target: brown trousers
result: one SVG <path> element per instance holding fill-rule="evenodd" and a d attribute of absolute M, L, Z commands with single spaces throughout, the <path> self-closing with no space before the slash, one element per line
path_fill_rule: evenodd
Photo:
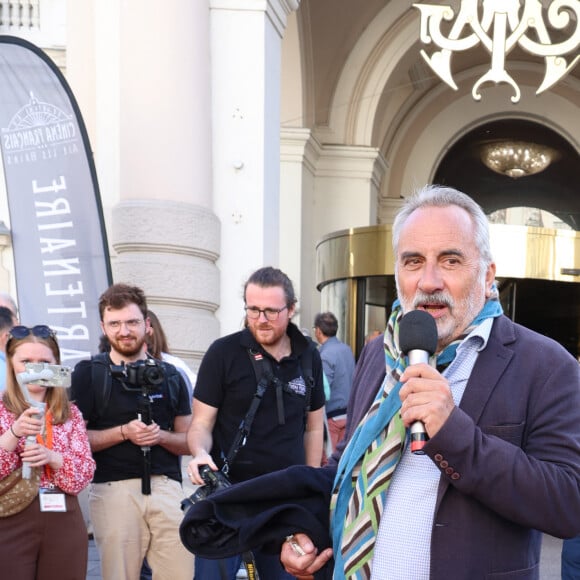
<path fill-rule="evenodd" d="M 67 512 L 41 512 L 38 497 L 22 512 L 6 518 L 0 518 L 0 561 L 1 577 L 12 580 L 85 580 L 87 571 L 88 547 L 88 534 L 77 497 L 66 495 Z"/>

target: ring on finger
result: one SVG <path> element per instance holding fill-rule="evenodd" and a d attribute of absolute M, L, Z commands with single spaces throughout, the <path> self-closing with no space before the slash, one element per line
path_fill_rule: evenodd
<path fill-rule="evenodd" d="M 300 556 L 304 556 L 305 554 L 304 550 L 301 547 L 296 541 L 294 536 L 292 533 L 291 535 L 287 536 L 285 540 L 288 544 L 289 543 L 293 551 Z"/>

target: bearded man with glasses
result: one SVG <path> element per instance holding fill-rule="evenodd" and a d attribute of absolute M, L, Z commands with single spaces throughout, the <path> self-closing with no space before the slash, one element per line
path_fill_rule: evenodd
<path fill-rule="evenodd" d="M 187 469 L 193 484 L 204 484 L 198 468 L 207 464 L 211 470 L 225 469 L 231 482 L 245 481 L 264 474 L 293 465 L 305 464 L 315 467 L 320 466 L 323 437 L 323 414 L 324 398 L 321 361 L 318 352 L 291 321 L 297 301 L 291 281 L 281 270 L 266 266 L 253 273 L 244 285 L 245 326 L 243 330 L 217 340 L 210 346 L 201 363 L 194 393 L 193 418 L 187 437 L 192 459 Z M 241 561 L 241 556 L 219 561 L 196 557 L 196 579 L 211 580 L 234 580 Z M 269 580 L 293 578 L 281 568 L 278 555 L 270 555 L 257 550 L 254 555 L 259 577 Z M 266 377 L 267 384 L 251 423 L 251 429 L 232 459 L 230 451 L 240 433 L 240 425 L 248 422 L 248 411 L 257 393 L 259 374 Z"/>
<path fill-rule="evenodd" d="M 146 339 L 150 327 L 145 296 L 141 288 L 116 283 L 102 294 L 99 301 L 101 327 L 110 344 L 110 351 L 78 363 L 72 375 L 71 396 L 82 412 L 87 425 L 89 439 L 97 467 L 89 492 L 89 507 L 96 545 L 99 551 L 103 580 L 134 580 L 138 577 L 145 557 L 156 579 L 191 580 L 193 575 L 193 557 L 181 544 L 177 530 L 182 518 L 180 503 L 185 495 L 182 489 L 180 456 L 188 453 L 186 435 L 191 419 L 191 406 L 188 390 L 180 374 L 171 364 L 148 358 Z"/>

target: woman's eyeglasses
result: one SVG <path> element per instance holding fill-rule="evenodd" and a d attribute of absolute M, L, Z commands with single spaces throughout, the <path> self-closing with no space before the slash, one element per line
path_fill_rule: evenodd
<path fill-rule="evenodd" d="M 37 325 L 33 327 L 21 326 L 15 326 L 10 330 L 9 335 L 12 338 L 18 339 L 22 339 L 32 334 L 34 336 L 38 338 L 46 339 L 51 338 L 55 338 L 56 334 L 49 326 L 45 325 Z"/>

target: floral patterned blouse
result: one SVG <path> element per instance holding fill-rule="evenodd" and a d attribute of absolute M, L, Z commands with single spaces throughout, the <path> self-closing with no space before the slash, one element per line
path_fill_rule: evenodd
<path fill-rule="evenodd" d="M 53 425 L 53 444 L 52 449 L 62 454 L 63 458 L 63 466 L 57 470 L 51 469 L 51 478 L 48 477 L 45 469 L 42 470 L 40 483 L 42 488 L 53 485 L 70 495 L 76 495 L 86 487 L 92 479 L 95 468 L 95 462 L 92 456 L 84 421 L 81 412 L 75 405 L 71 403 L 71 410 L 69 418 L 64 424 Z M 20 456 L 25 444 L 25 438 L 22 437 L 14 451 L 7 451 L 0 448 L 0 480 L 6 477 L 22 464 Z M 0 435 L 8 430 L 17 417 L 12 412 L 7 410 L 4 404 L 0 399 Z"/>

